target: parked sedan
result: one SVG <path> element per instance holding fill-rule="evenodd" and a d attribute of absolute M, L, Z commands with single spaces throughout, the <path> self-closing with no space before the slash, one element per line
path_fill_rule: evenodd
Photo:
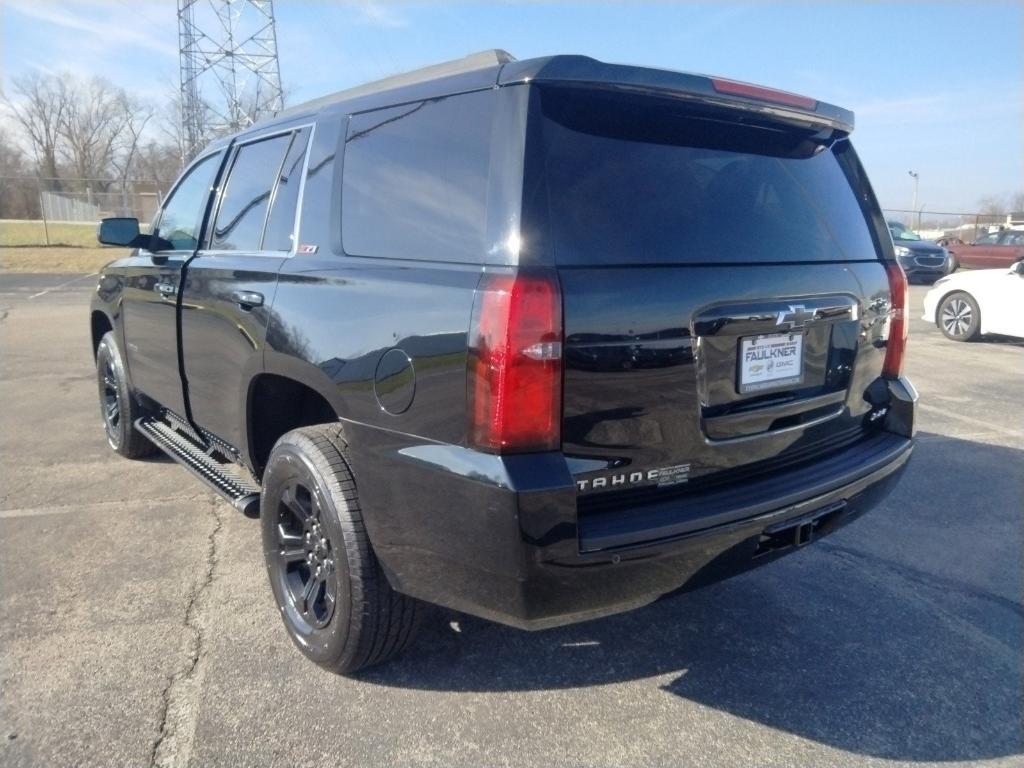
<path fill-rule="evenodd" d="M 1005 229 L 998 232 L 990 233 L 968 245 L 955 246 L 949 250 L 953 260 L 953 270 L 958 266 L 984 269 L 1001 267 L 1005 268 L 1024 258 L 1024 230 Z"/>
<path fill-rule="evenodd" d="M 1018 261 L 1008 269 L 992 269 L 958 273 L 938 280 L 925 296 L 923 320 L 935 323 L 946 337 L 958 341 L 971 341 L 983 334 L 1000 334 L 1024 338 L 1024 261 Z"/>
<path fill-rule="evenodd" d="M 893 240 L 895 252 L 898 261 L 909 281 L 917 279 L 931 282 L 953 271 L 952 262 L 946 249 L 934 242 L 925 240 L 898 221 L 887 222 Z"/>

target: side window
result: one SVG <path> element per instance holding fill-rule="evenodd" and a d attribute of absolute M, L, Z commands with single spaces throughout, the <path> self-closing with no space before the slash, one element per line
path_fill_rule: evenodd
<path fill-rule="evenodd" d="M 220 162 L 220 153 L 218 152 L 203 159 L 191 168 L 176 187 L 162 208 L 157 229 L 159 237 L 169 242 L 171 246 L 164 250 L 194 250 L 197 246 L 204 213 L 216 172 Z"/>
<path fill-rule="evenodd" d="M 494 101 L 493 90 L 436 99 L 352 116 L 349 126 L 343 163 L 342 203 L 342 240 L 345 251 L 353 255 L 477 263 L 483 261 L 486 244 L 486 221 L 491 129 Z"/>
<path fill-rule="evenodd" d="M 256 251 L 260 249 L 271 196 L 286 152 L 295 134 L 290 133 L 263 140 L 241 145 L 237 150 L 225 183 L 210 245 L 213 250 L 237 250 Z"/>
<path fill-rule="evenodd" d="M 270 251 L 291 251 L 293 244 L 296 207 L 309 134 L 309 130 L 305 129 L 296 133 L 278 175 L 270 214 L 268 219 L 261 249 Z"/>

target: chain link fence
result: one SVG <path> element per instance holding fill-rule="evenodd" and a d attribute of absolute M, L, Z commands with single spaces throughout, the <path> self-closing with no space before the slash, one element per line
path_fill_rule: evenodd
<path fill-rule="evenodd" d="M 888 221 L 898 221 L 925 239 L 953 242 L 958 240 L 968 244 L 990 232 L 1005 227 L 1024 227 L 1024 212 L 1005 213 L 948 212 L 920 210 L 884 209 L 883 213 Z"/>
<path fill-rule="evenodd" d="M 46 245 L 97 246 L 95 236 L 96 224 L 104 217 L 119 216 L 134 217 L 145 223 L 151 221 L 172 183 L 149 179 L 51 179 L 31 177 L 0 177 L 0 246 L 41 246 Z"/>

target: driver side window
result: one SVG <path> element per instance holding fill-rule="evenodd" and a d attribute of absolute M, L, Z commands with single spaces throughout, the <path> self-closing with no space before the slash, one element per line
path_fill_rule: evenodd
<path fill-rule="evenodd" d="M 198 244 L 203 216 L 217 169 L 220 162 L 220 153 L 217 152 L 201 160 L 188 171 L 164 204 L 155 233 L 162 239 L 170 243 L 165 250 L 186 251 L 195 250 Z"/>

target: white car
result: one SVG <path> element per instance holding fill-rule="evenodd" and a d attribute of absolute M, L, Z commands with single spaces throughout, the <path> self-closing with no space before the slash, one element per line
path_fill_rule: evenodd
<path fill-rule="evenodd" d="M 939 279 L 927 293 L 924 299 L 924 320 L 934 322 L 947 338 L 958 341 L 970 341 L 984 334 L 1000 334 L 1024 338 L 1024 261 L 1018 261 L 1009 268 L 978 270 L 956 273 Z"/>

